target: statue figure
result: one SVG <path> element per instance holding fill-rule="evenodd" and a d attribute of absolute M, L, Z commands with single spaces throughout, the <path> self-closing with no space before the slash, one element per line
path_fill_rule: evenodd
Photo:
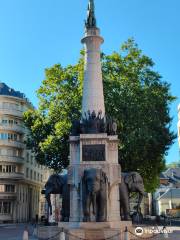
<path fill-rule="evenodd" d="M 89 0 L 87 15 L 87 22 L 86 20 L 85 24 L 87 28 L 96 27 L 96 21 L 94 9 L 95 9 L 94 4 L 94 0 Z"/>
<path fill-rule="evenodd" d="M 121 182 L 119 190 L 120 194 L 120 202 L 121 212 L 121 216 L 123 220 L 131 220 L 130 215 L 130 211 L 129 196 L 131 192 L 135 192 L 138 193 L 138 198 L 137 213 L 140 212 L 140 206 L 143 196 L 145 195 L 144 188 L 143 180 L 139 173 L 135 172 L 131 172 L 127 173 L 122 173 Z"/>
<path fill-rule="evenodd" d="M 106 133 L 109 135 L 116 135 L 117 131 L 117 125 L 115 121 L 112 117 L 102 117 L 102 112 L 100 109 L 97 115 L 95 111 L 90 112 L 90 111 L 84 113 L 84 118 L 83 116 L 81 120 L 73 120 L 72 123 L 71 136 L 77 136 L 81 134 L 91 134 Z"/>
<path fill-rule="evenodd" d="M 75 120 L 72 121 L 71 136 L 78 136 L 80 134 L 81 130 L 81 126 L 80 121 L 75 119 Z"/>
<path fill-rule="evenodd" d="M 82 179 L 82 188 L 83 204 L 84 222 L 88 222 L 92 221 L 91 218 L 91 208 L 97 222 L 102 222 L 106 221 L 107 218 L 106 213 L 107 211 L 106 206 L 107 198 L 106 200 L 107 188 L 107 178 L 105 173 L 100 169 L 90 168 L 92 169 L 88 169 L 84 170 L 84 175 Z"/>
<path fill-rule="evenodd" d="M 106 116 L 106 131 L 108 135 L 116 135 L 117 133 L 117 124 L 113 118 L 108 116 L 107 118 Z"/>
<path fill-rule="evenodd" d="M 50 211 L 50 215 L 52 215 L 52 207 L 50 197 L 51 194 L 61 194 L 62 196 L 62 205 L 61 214 L 62 218 L 61 221 L 66 222 L 70 221 L 69 220 L 70 210 L 70 192 L 69 187 L 67 183 L 67 173 L 66 175 L 62 175 L 55 174 L 51 175 L 45 185 L 45 188 L 43 192 L 41 193 L 45 194 L 45 197 L 48 203 L 48 206 Z"/>

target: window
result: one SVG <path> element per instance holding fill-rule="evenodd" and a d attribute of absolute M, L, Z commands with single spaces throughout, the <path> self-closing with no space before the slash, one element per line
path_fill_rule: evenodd
<path fill-rule="evenodd" d="M 1 121 L 2 125 L 8 125 L 6 124 L 13 125 L 17 125 L 18 123 L 18 121 L 13 119 L 2 119 Z"/>
<path fill-rule="evenodd" d="M 23 187 L 22 189 L 22 202 L 24 203 L 25 198 L 24 189 Z"/>
<path fill-rule="evenodd" d="M 0 133 L 0 139 L 8 139 L 8 134 L 6 133 Z"/>
<path fill-rule="evenodd" d="M 9 119 L 9 123 L 11 126 L 14 122 L 12 119 Z"/>
<path fill-rule="evenodd" d="M 5 169 L 6 167 L 6 172 L 11 172 L 12 170 L 12 166 L 10 165 L 6 165 Z"/>
<path fill-rule="evenodd" d="M 17 136 L 19 135 L 16 134 L 8 133 L 8 139 L 10 140 L 17 141 Z"/>
<path fill-rule="evenodd" d="M 29 161 L 29 155 L 28 151 L 26 155 L 27 161 L 28 163 Z"/>
<path fill-rule="evenodd" d="M 30 172 L 30 177 L 32 180 L 32 169 Z"/>
<path fill-rule="evenodd" d="M 6 119 L 2 119 L 2 124 L 7 124 L 8 122 L 8 120 Z"/>
<path fill-rule="evenodd" d="M 33 156 L 31 154 L 31 164 L 33 164 Z"/>
<path fill-rule="evenodd" d="M 0 192 L 4 192 L 5 186 L 6 185 L 0 185 Z"/>
<path fill-rule="evenodd" d="M 0 172 L 7 173 L 16 172 L 16 166 L 14 165 L 0 165 Z"/>
<path fill-rule="evenodd" d="M 26 177 L 29 178 L 29 168 L 26 168 Z"/>
<path fill-rule="evenodd" d="M 16 166 L 14 165 L 12 165 L 12 172 L 16 172 Z"/>
<path fill-rule="evenodd" d="M 36 172 L 34 172 L 34 180 L 36 180 Z"/>
<path fill-rule="evenodd" d="M 5 192 L 15 192 L 15 185 L 5 185 Z"/>
<path fill-rule="evenodd" d="M 10 214 L 11 212 L 11 202 L 6 202 L 0 201 L 0 214 Z"/>
<path fill-rule="evenodd" d="M 18 137 L 18 135 L 17 134 L 7 133 L 0 133 L 0 139 L 6 140 L 4 139 L 6 139 L 14 141 L 17 141 Z"/>

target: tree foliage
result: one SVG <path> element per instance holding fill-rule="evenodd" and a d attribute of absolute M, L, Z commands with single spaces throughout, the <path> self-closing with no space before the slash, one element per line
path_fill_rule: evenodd
<path fill-rule="evenodd" d="M 154 63 L 149 57 L 144 55 L 132 38 L 123 44 L 119 52 L 114 52 L 110 55 L 102 54 L 102 66 L 106 113 L 116 119 L 118 126 L 118 135 L 120 140 L 119 147 L 119 161 L 122 167 L 123 171 L 138 171 L 144 178 L 146 188 L 149 192 L 157 186 L 159 173 L 164 169 L 165 165 L 164 156 L 173 142 L 175 135 L 170 129 L 172 119 L 170 118 L 169 109 L 170 103 L 175 99 L 170 92 L 170 86 L 167 82 L 163 81 L 159 73 L 153 70 Z M 72 119 L 80 118 L 83 76 L 83 52 L 78 63 L 72 66 L 62 67 L 59 63 L 45 70 L 45 79 L 37 93 L 39 98 L 39 108 L 36 110 L 29 110 L 24 115 L 25 123 L 30 131 L 30 136 L 28 140 L 28 145 L 34 149 L 37 159 L 40 163 L 45 164 L 59 171 L 63 168 L 66 168 L 68 164 L 69 146 L 68 140 L 70 132 Z"/>

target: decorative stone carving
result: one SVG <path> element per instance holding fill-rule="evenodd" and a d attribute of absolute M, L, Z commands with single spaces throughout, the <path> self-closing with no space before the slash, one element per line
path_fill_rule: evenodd
<path fill-rule="evenodd" d="M 87 21 L 85 23 L 86 28 L 89 28 L 96 27 L 96 20 L 94 12 L 94 0 L 90 0 L 88 6 L 87 17 Z"/>
<path fill-rule="evenodd" d="M 90 133 L 91 134 L 101 133 L 105 132 L 105 121 L 104 116 L 102 119 L 102 113 L 100 110 L 97 116 L 96 115 L 95 111 L 94 110 L 91 114 L 89 110 L 88 113 L 84 113 L 85 117 L 86 118 L 82 118 L 81 125 L 81 129 L 82 133 L 86 134 Z"/>
<path fill-rule="evenodd" d="M 106 133 L 109 135 L 116 135 L 117 131 L 117 125 L 114 119 L 110 117 L 102 117 L 102 111 L 100 110 L 97 115 L 96 115 L 95 111 L 92 111 L 92 114 L 89 110 L 87 113 L 84 113 L 85 118 L 83 116 L 81 120 L 74 120 L 72 123 L 72 127 L 71 134 L 72 136 L 76 136 L 80 134 L 91 134 Z"/>
<path fill-rule="evenodd" d="M 52 215 L 52 207 L 50 197 L 51 194 L 61 194 L 62 196 L 62 205 L 61 214 L 62 218 L 61 221 L 67 222 L 69 221 L 70 209 L 70 190 L 68 184 L 68 176 L 66 175 L 62 175 L 54 174 L 52 175 L 51 175 L 45 185 L 45 190 L 44 188 L 43 195 L 44 193 L 48 204 L 48 208 L 50 209 L 50 215 Z"/>
<path fill-rule="evenodd" d="M 129 194 L 132 192 L 136 192 L 139 194 L 137 208 L 137 213 L 141 212 L 140 211 L 140 205 L 144 194 L 144 187 L 143 180 L 139 173 L 135 172 L 130 172 L 128 173 L 122 173 L 121 183 L 120 186 L 119 191 L 120 189 L 120 198 L 121 214 L 121 218 L 124 220 L 131 220 L 130 215 Z"/>
<path fill-rule="evenodd" d="M 84 170 L 84 175 L 82 179 L 82 183 L 83 209 L 84 218 L 83 219 L 84 222 L 92 222 L 91 209 L 92 207 L 92 214 L 94 215 L 96 223 L 97 222 L 105 222 L 107 219 L 106 212 L 107 214 L 107 208 L 106 210 L 107 202 L 107 179 L 106 175 L 101 169 L 91 168 L 92 169 L 88 169 Z"/>

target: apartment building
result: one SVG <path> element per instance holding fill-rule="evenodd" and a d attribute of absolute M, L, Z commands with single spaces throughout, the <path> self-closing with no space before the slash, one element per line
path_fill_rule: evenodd
<path fill-rule="evenodd" d="M 32 105 L 25 96 L 24 94 L 14 90 L 3 83 L 0 83 L 0 222 L 25 222 L 30 221 L 40 216 L 40 209 L 44 208 L 40 204 L 40 198 L 41 190 L 45 181 L 44 177 L 48 177 L 48 171 L 45 167 L 38 164 L 32 152 L 26 148 L 25 141 L 27 130 L 24 126 L 23 121 L 23 112 L 32 107 Z"/>
<path fill-rule="evenodd" d="M 179 149 L 180 147 L 180 103 L 178 106 L 178 122 L 177 126 L 178 130 L 178 135 Z"/>

